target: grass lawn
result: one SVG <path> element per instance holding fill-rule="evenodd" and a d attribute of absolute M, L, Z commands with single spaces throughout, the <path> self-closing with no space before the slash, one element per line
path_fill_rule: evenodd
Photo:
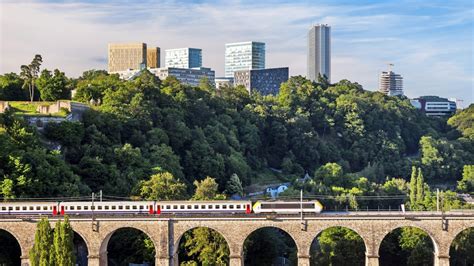
<path fill-rule="evenodd" d="M 59 112 L 51 114 L 42 114 L 36 111 L 38 106 L 41 105 L 49 105 L 47 106 L 54 104 L 54 102 L 36 102 L 14 101 L 9 101 L 10 106 L 13 111 L 15 115 L 28 116 L 51 116 L 64 117 L 68 114 L 67 113 L 66 111 L 62 110 Z"/>

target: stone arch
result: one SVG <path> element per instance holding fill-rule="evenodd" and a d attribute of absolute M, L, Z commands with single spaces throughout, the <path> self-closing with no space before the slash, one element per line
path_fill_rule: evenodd
<path fill-rule="evenodd" d="M 22 258 L 26 256 L 28 256 L 27 250 L 24 250 L 24 248 L 21 242 L 20 243 L 20 238 L 13 232 L 12 231 L 2 227 L 0 227 L 0 231 L 4 231 L 5 232 L 16 241 L 20 250 L 19 250 L 20 255 L 19 255 L 18 259 L 20 262 Z"/>
<path fill-rule="evenodd" d="M 228 255 L 232 254 L 233 250 L 233 246 L 230 238 L 224 233 L 224 230 L 220 230 L 220 229 L 214 226 L 210 225 L 193 225 L 182 229 L 180 232 L 177 232 L 177 236 L 173 239 L 172 254 L 173 259 L 174 258 L 175 262 L 177 262 L 178 258 L 179 245 L 181 240 L 186 232 L 199 228 L 207 228 L 216 232 L 220 234 L 224 239 L 229 249 L 230 254 Z"/>
<path fill-rule="evenodd" d="M 450 257 L 453 255 L 452 251 L 455 251 L 451 249 L 453 246 L 454 242 L 458 236 L 462 235 L 460 234 L 468 230 L 473 230 L 474 233 L 474 224 L 463 227 L 461 227 L 456 230 L 453 231 L 452 238 L 447 241 L 449 241 L 448 245 L 449 243 L 448 252 L 447 250 L 450 259 L 454 259 L 456 257 Z M 457 253 L 453 253 L 455 254 Z"/>
<path fill-rule="evenodd" d="M 83 234 L 78 231 L 76 231 L 73 229 L 74 234 L 80 237 L 82 241 L 83 242 L 84 242 L 86 249 L 87 256 L 88 255 L 92 254 L 91 253 L 90 248 L 90 244 L 88 243 L 88 239 L 82 235 Z M 75 245 L 74 247 L 75 251 L 77 247 Z M 78 258 L 76 256 L 76 264 Z"/>
<path fill-rule="evenodd" d="M 369 254 L 369 249 L 368 240 L 366 236 L 357 228 L 352 226 L 337 224 L 329 224 L 319 228 L 313 236 L 312 240 L 307 249 L 309 251 L 307 251 L 311 258 L 311 248 L 313 245 L 314 241 L 325 231 L 332 228 L 343 228 L 352 231 L 358 235 L 362 240 L 363 245 L 364 249 L 363 259 L 365 262 L 367 254 Z"/>
<path fill-rule="evenodd" d="M 29 250 L 33 247 L 27 247 L 27 245 L 20 240 L 22 240 L 16 232 L 7 228 L 3 227 L 0 226 L 0 230 L 2 230 L 10 234 L 16 241 L 20 247 L 21 253 L 21 257 L 27 257 L 30 255 L 28 254 Z"/>
<path fill-rule="evenodd" d="M 374 247 L 374 251 L 378 254 L 383 240 L 391 233 L 396 230 L 399 229 L 406 227 L 411 227 L 419 229 L 426 233 L 429 237 L 430 238 L 433 245 L 433 249 L 435 254 L 438 254 L 439 250 L 439 246 L 440 240 L 427 228 L 426 227 L 415 224 L 397 224 L 399 225 L 389 227 L 381 232 L 380 237 L 376 243 Z"/>
<path fill-rule="evenodd" d="M 159 242 L 158 240 L 154 238 L 154 234 L 146 227 L 144 227 L 133 225 L 128 225 L 124 226 L 118 225 L 120 226 L 115 226 L 111 228 L 107 228 L 109 229 L 105 234 L 105 235 L 101 240 L 99 249 L 100 259 L 101 262 L 100 265 L 107 265 L 107 256 L 108 250 L 107 252 L 109 242 L 111 238 L 118 230 L 123 229 L 134 229 L 139 231 L 143 233 L 149 237 L 153 243 L 155 250 L 155 256 L 157 256 L 159 251 L 160 250 L 156 247 L 159 247 Z M 91 253 L 89 253 L 90 257 Z"/>
<path fill-rule="evenodd" d="M 275 224 L 271 223 L 273 224 L 267 224 L 261 225 L 251 228 L 246 233 L 242 235 L 242 240 L 239 246 L 240 257 L 242 258 L 242 264 L 244 263 L 245 257 L 243 253 L 246 240 L 254 233 L 262 229 L 269 228 L 277 229 L 280 230 L 290 237 L 290 238 L 293 242 L 295 244 L 297 261 L 296 260 L 297 264 L 299 260 L 299 254 L 302 249 L 302 245 L 301 242 L 298 237 L 291 233 L 292 232 L 291 228 L 286 228 L 286 226 L 284 225 Z"/>

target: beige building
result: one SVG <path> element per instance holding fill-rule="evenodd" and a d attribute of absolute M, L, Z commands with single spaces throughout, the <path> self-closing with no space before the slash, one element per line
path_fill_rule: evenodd
<path fill-rule="evenodd" d="M 158 47 L 148 47 L 147 50 L 147 67 L 150 68 L 159 68 L 160 66 L 160 48 Z"/>
<path fill-rule="evenodd" d="M 145 43 L 122 43 L 120 44 L 116 43 L 112 43 L 108 45 L 108 71 L 111 72 L 120 71 L 124 71 L 128 69 L 140 69 L 142 64 L 146 67 L 147 61 L 147 47 Z"/>

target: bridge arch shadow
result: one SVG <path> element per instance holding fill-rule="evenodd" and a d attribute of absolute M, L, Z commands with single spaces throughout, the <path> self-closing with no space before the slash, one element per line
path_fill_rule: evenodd
<path fill-rule="evenodd" d="M 202 255 L 213 258 L 215 265 L 229 265 L 230 249 L 230 245 L 227 237 L 219 230 L 211 226 L 203 225 L 201 226 L 196 226 L 188 228 L 175 239 L 173 247 L 173 258 L 174 262 L 173 265 L 179 265 L 183 262 L 188 261 L 196 261 L 198 265 L 204 264 L 206 263 L 197 262 L 200 252 L 206 252 Z M 198 242 L 192 240 L 192 239 L 197 237 L 201 240 Z M 208 245 L 201 245 L 204 243 L 208 243 L 210 247 L 205 248 Z M 189 249 L 193 249 L 192 253 Z"/>
<path fill-rule="evenodd" d="M 351 265 L 356 266 L 361 265 L 365 265 L 365 263 L 367 248 L 366 239 L 354 229 L 344 226 L 328 226 L 317 233 L 312 242 L 310 248 L 310 266 L 319 265 Z"/>
<path fill-rule="evenodd" d="M 25 255 L 17 236 L 13 233 L 5 229 L 0 228 L 0 265 L 21 265 L 21 256 Z"/>
<path fill-rule="evenodd" d="M 409 265 L 434 265 L 435 256 L 438 252 L 438 247 L 435 238 L 431 236 L 429 231 L 417 226 L 411 225 L 406 226 L 398 226 L 392 229 L 387 233 L 384 236 L 378 247 L 379 259 L 379 264 L 382 266 Z"/>
<path fill-rule="evenodd" d="M 100 253 L 101 261 L 100 265 L 127 265 L 135 262 L 142 263 L 146 261 L 150 265 L 155 265 L 155 258 L 157 250 L 157 245 L 154 240 L 146 230 L 137 227 L 129 226 L 112 229 L 108 234 L 107 234 L 100 245 Z M 120 261 L 120 264 L 116 263 Z"/>
<path fill-rule="evenodd" d="M 450 259 L 450 265 L 474 265 L 474 226 L 465 228 L 456 234 L 453 240 L 450 245 L 449 253 Z"/>
<path fill-rule="evenodd" d="M 242 255 L 243 265 L 255 266 L 262 265 L 297 265 L 298 261 L 298 247 L 297 243 L 291 234 L 285 229 L 275 226 L 265 226 L 252 230 L 246 237 L 242 244 Z"/>

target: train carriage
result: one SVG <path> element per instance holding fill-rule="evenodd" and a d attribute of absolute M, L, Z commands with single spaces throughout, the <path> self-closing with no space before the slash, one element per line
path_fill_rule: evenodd
<path fill-rule="evenodd" d="M 253 208 L 253 212 L 257 214 L 260 213 L 275 213 L 294 214 L 301 213 L 302 210 L 305 213 L 321 213 L 323 207 L 320 202 L 315 200 L 316 201 L 302 201 L 304 202 L 298 201 L 258 201 L 254 204 Z"/>

